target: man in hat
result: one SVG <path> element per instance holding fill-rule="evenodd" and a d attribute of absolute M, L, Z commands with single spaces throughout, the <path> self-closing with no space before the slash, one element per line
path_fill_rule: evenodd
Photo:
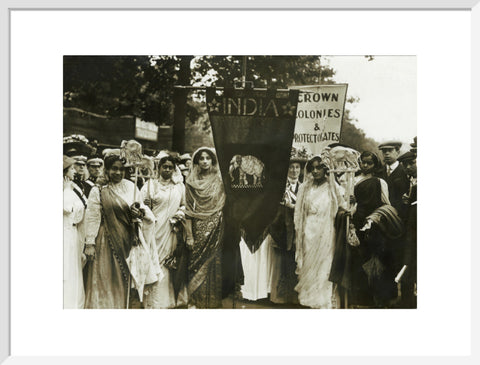
<path fill-rule="evenodd" d="M 385 164 L 382 170 L 380 177 L 384 179 L 387 183 L 389 192 L 389 199 L 392 205 L 398 212 L 402 220 L 405 218 L 406 210 L 402 200 L 403 195 L 408 192 L 409 186 L 409 180 L 403 166 L 399 163 L 398 159 L 400 148 L 403 143 L 396 141 L 388 141 L 390 142 L 383 143 L 379 145 L 379 149 L 382 153 Z"/>
<path fill-rule="evenodd" d="M 103 164 L 103 160 L 99 158 L 94 157 L 87 160 L 86 165 L 88 170 L 89 176 L 87 180 L 85 180 L 85 195 L 88 197 L 91 190 L 95 184 L 97 179 L 100 175 L 102 172 Z"/>
<path fill-rule="evenodd" d="M 82 155 L 72 155 L 74 156 L 70 156 L 75 160 L 74 166 L 76 171 L 74 179 L 74 183 L 80 188 L 83 194 L 85 194 L 87 184 L 84 182 L 87 180 L 88 176 L 88 171 L 86 167 L 87 157 Z"/>
<path fill-rule="evenodd" d="M 191 158 L 190 154 L 186 153 L 180 156 L 180 158 L 181 164 L 185 165 L 186 168 L 189 169 L 191 165 Z"/>
<path fill-rule="evenodd" d="M 189 172 L 189 168 L 187 167 L 183 164 L 179 164 L 178 166 L 181 172 L 183 178 L 183 182 L 184 184 L 186 183 L 186 179 L 188 176 Z"/>
<path fill-rule="evenodd" d="M 385 164 L 380 173 L 380 177 L 386 181 L 388 186 L 389 198 L 391 204 L 397 211 L 403 222 L 405 222 L 407 209 L 402 200 L 403 195 L 408 192 L 410 183 L 404 168 L 402 164 L 398 161 L 399 153 L 402 143 L 397 141 L 390 141 L 379 145 L 379 149 L 382 153 Z M 390 251 L 392 267 L 393 271 L 398 273 L 402 268 L 404 264 L 405 239 L 403 234 L 402 237 L 390 241 Z M 398 301 L 402 298 L 397 298 L 394 305 L 398 305 Z"/>
<path fill-rule="evenodd" d="M 406 232 L 405 237 L 404 263 L 407 267 L 402 278 L 401 284 L 402 300 L 402 306 L 409 308 L 416 308 L 416 296 L 417 260 L 417 177 L 416 154 L 409 150 L 397 159 L 403 166 L 410 180 L 409 192 L 403 195 L 403 202 L 407 209 L 405 223 Z"/>
<path fill-rule="evenodd" d="M 417 136 L 414 137 L 414 142 L 410 144 L 411 147 L 410 152 L 414 153 L 416 156 L 417 152 Z"/>

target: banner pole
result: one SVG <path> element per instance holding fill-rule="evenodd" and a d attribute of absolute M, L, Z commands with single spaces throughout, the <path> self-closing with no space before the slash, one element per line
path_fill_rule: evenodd
<path fill-rule="evenodd" d="M 246 68 L 247 62 L 247 57 L 245 56 L 243 56 L 243 62 L 242 79 L 242 88 L 245 88 L 246 84 L 246 74 L 247 66 Z"/>

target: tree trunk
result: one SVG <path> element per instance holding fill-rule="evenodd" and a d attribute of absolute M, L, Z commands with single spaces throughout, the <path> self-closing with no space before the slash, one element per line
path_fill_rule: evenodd
<path fill-rule="evenodd" d="M 172 142 L 172 150 L 181 153 L 185 153 L 185 128 L 186 110 L 186 106 L 188 91 L 187 89 L 175 88 L 173 98 L 174 106 L 174 118 Z M 191 72 L 190 65 L 193 56 L 180 56 L 179 85 L 184 86 L 190 86 L 190 76 Z"/>

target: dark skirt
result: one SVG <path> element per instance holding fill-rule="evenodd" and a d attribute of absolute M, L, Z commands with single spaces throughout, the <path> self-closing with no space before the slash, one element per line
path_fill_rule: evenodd
<path fill-rule="evenodd" d="M 275 303 L 282 304 L 290 303 L 291 304 L 298 304 L 298 294 L 294 289 L 298 282 L 298 279 L 295 273 L 296 269 L 295 252 L 294 240 L 295 238 L 294 220 L 293 215 L 294 210 L 281 204 L 278 209 L 276 217 L 270 225 L 268 229 L 273 241 L 272 246 L 274 250 L 272 266 L 272 278 L 270 300 Z"/>
<path fill-rule="evenodd" d="M 284 304 L 298 304 L 298 294 L 294 289 L 298 282 L 295 272 L 296 268 L 295 255 L 295 250 L 290 251 L 274 248 L 273 261 L 272 278 L 270 299 L 273 303 Z"/>
<path fill-rule="evenodd" d="M 222 308 L 222 267 L 221 263 L 223 232 L 223 221 L 221 211 L 203 220 L 197 218 L 192 219 L 192 227 L 194 242 L 194 246 L 190 255 L 189 268 L 189 282 L 188 286 L 189 304 L 196 306 L 198 308 Z"/>

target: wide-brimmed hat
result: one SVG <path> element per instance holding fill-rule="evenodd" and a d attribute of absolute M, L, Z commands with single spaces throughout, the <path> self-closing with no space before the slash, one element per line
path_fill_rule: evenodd
<path fill-rule="evenodd" d="M 93 149 L 89 144 L 88 139 L 82 135 L 75 134 L 73 135 L 65 136 L 63 139 L 63 151 L 64 155 L 71 157 L 78 155 L 85 155 L 87 156 L 91 154 Z"/>
<path fill-rule="evenodd" d="M 290 159 L 289 163 L 297 162 L 303 164 L 307 162 L 308 161 L 310 156 L 309 156 L 308 152 L 304 147 L 303 149 L 292 147 Z"/>

